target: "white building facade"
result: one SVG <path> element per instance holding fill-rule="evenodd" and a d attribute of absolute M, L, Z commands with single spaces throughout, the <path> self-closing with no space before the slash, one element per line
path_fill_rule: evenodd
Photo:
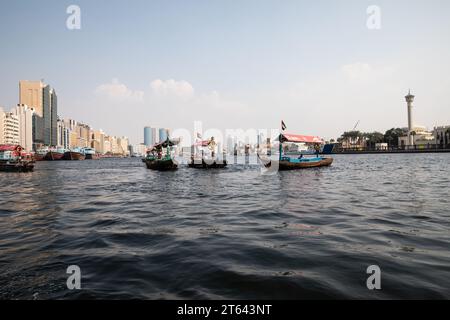
<path fill-rule="evenodd" d="M 14 113 L 10 112 L 4 112 L 4 108 L 0 108 L 0 144 L 5 144 L 18 145 L 20 144 L 19 127 L 19 119 Z"/>

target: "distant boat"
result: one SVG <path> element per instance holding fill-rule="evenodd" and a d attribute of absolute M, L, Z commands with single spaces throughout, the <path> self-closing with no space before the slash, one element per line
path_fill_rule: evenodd
<path fill-rule="evenodd" d="M 74 148 L 74 149 L 67 151 L 64 154 L 63 160 L 85 160 L 85 155 L 82 150 L 83 149 L 78 148 Z"/>
<path fill-rule="evenodd" d="M 99 158 L 99 157 L 94 148 L 83 148 L 83 152 L 86 160 L 98 160 Z"/>
<path fill-rule="evenodd" d="M 56 148 L 58 149 L 53 149 L 48 151 L 43 160 L 50 161 L 62 160 L 66 151 L 65 149 L 61 148 Z"/>
<path fill-rule="evenodd" d="M 215 169 L 224 168 L 227 166 L 227 162 L 225 158 L 219 159 L 216 155 L 217 151 L 216 148 L 216 144 L 213 137 L 209 140 L 199 141 L 192 145 L 193 154 L 190 161 L 187 165 L 191 168 L 202 169 Z"/>
<path fill-rule="evenodd" d="M 178 162 L 172 158 L 171 147 L 177 144 L 177 142 L 169 140 L 167 137 L 167 140 L 163 142 L 157 144 L 152 147 L 147 154 L 144 162 L 145 162 L 147 168 L 152 170 L 163 171 L 172 171 L 178 169 Z M 164 151 L 167 154 L 163 155 Z"/>
<path fill-rule="evenodd" d="M 333 158 L 319 156 L 320 145 L 323 145 L 323 140 L 318 137 L 301 135 L 287 134 L 282 133 L 279 137 L 278 140 L 280 144 L 279 149 L 279 159 L 277 160 L 265 159 L 258 156 L 259 159 L 266 168 L 271 168 L 274 164 L 278 166 L 278 170 L 284 171 L 289 170 L 329 166 L 333 163 Z M 286 156 L 283 155 L 283 142 L 300 143 L 304 143 L 309 145 L 313 145 L 316 149 L 316 156 L 306 156 L 301 153 L 298 157 Z"/>

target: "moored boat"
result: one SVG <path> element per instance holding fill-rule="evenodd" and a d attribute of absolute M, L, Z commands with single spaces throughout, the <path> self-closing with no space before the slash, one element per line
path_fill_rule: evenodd
<path fill-rule="evenodd" d="M 97 160 L 99 159 L 99 155 L 96 152 L 94 148 L 83 148 L 83 152 L 86 160 Z"/>
<path fill-rule="evenodd" d="M 24 153 L 22 147 L 18 145 L 0 145 L 0 171 L 15 172 L 29 172 L 34 170 L 34 160 L 30 154 Z"/>
<path fill-rule="evenodd" d="M 36 151 L 34 154 L 34 160 L 37 161 L 44 161 L 46 156 L 47 155 L 49 151 L 48 147 L 44 147 L 46 148 L 41 148 L 37 150 Z"/>
<path fill-rule="evenodd" d="M 74 149 L 67 151 L 64 154 L 63 160 L 85 160 L 85 155 L 82 151 L 82 150 L 78 148 L 74 148 Z"/>
<path fill-rule="evenodd" d="M 67 150 L 60 148 L 56 148 L 58 149 L 52 149 L 48 151 L 43 160 L 50 161 L 62 160 L 66 151 Z"/>

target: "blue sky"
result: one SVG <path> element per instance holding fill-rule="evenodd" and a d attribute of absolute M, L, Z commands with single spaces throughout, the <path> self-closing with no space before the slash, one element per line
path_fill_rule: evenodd
<path fill-rule="evenodd" d="M 404 96 L 410 86 L 416 95 L 415 123 L 427 126 L 450 124 L 450 108 L 446 95 L 450 84 L 450 18 L 450 1 L 368 1 L 362 0 L 330 1 L 133 1 L 22 1 L 1 1 L 0 5 L 0 88 L 0 106 L 11 107 L 18 102 L 18 80 L 23 79 L 33 80 L 43 78 L 58 91 L 60 116 L 74 118 L 116 135 L 128 135 L 133 142 L 141 142 L 143 125 L 193 129 L 193 120 L 202 120 L 205 128 L 276 128 L 283 117 L 290 131 L 336 138 L 342 131 L 351 129 L 360 119 L 360 130 L 373 131 L 406 126 L 406 110 Z M 66 9 L 71 3 L 81 7 L 81 30 L 71 31 L 66 28 Z M 381 30 L 369 30 L 366 25 L 367 17 L 366 9 L 371 4 L 381 8 Z"/>

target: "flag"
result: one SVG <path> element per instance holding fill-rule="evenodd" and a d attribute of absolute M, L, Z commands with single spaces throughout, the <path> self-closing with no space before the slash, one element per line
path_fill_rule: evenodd
<path fill-rule="evenodd" d="M 281 124 L 282 131 L 286 130 L 287 127 L 286 126 L 283 120 L 282 119 Z"/>
<path fill-rule="evenodd" d="M 199 139 L 203 138 L 202 137 L 201 133 L 197 133 L 197 138 Z"/>

